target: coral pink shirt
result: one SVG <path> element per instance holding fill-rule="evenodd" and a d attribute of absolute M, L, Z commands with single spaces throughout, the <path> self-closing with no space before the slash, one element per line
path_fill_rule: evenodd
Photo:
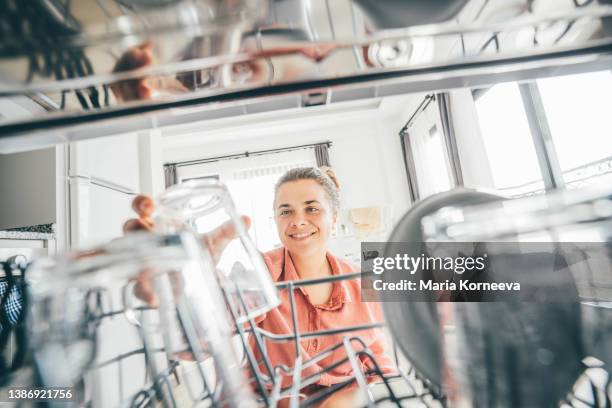
<path fill-rule="evenodd" d="M 366 303 L 360 301 L 360 278 L 334 282 L 330 298 L 326 304 L 313 305 L 309 300 L 307 293 L 300 287 L 295 292 L 296 316 L 300 333 L 382 322 L 384 321 L 379 303 Z M 359 336 L 370 349 L 381 369 L 385 373 L 394 371 L 394 365 L 391 360 L 384 352 L 384 335 L 382 329 L 377 328 L 319 337 L 313 337 L 301 340 L 302 361 L 305 362 L 327 348 L 342 342 L 344 337 Z M 257 320 L 259 328 L 275 334 L 293 334 L 293 327 L 289 293 L 288 289 L 280 289 L 279 294 L 281 305 Z M 275 282 L 300 280 L 288 251 L 284 247 L 262 255 Z M 294 341 L 277 343 L 266 340 L 266 348 L 272 367 L 282 364 L 293 368 L 296 357 Z M 326 386 L 346 381 L 353 378 L 351 363 L 347 361 L 330 371 L 321 375 L 316 384 Z M 346 358 L 345 348 L 341 347 L 314 365 L 303 370 L 302 378 L 321 372 L 322 368 Z M 327 257 L 333 275 L 359 272 L 358 268 L 328 253 Z M 367 357 L 360 355 L 360 363 L 364 372 L 373 367 Z M 254 346 L 255 342 L 251 338 L 251 347 L 257 358 L 262 358 L 259 352 Z M 282 387 L 291 385 L 291 376 L 284 376 Z M 351 342 L 355 350 L 360 351 L 358 342 Z M 266 374 L 265 368 L 262 363 L 260 369 Z"/>

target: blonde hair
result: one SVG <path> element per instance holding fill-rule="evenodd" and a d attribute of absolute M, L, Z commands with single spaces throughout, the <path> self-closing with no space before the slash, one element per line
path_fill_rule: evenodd
<path fill-rule="evenodd" d="M 274 201 L 276 201 L 276 197 L 279 189 L 283 184 L 290 182 L 302 180 L 313 180 L 319 184 L 324 190 L 332 206 L 333 211 L 338 212 L 340 205 L 340 199 L 339 194 L 340 186 L 335 173 L 330 167 L 324 166 L 319 167 L 313 167 L 295 168 L 288 171 L 280 178 L 275 187 L 275 194 Z"/>

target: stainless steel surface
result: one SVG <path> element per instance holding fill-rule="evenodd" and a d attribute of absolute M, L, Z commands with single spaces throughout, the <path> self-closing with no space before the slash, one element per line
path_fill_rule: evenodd
<path fill-rule="evenodd" d="M 612 7 L 603 1 L 588 1 L 582 7 L 569 0 L 477 0 L 422 2 L 408 1 L 290 0 L 196 0 L 143 2 L 131 0 L 84 0 L 77 2 L 51 0 L 29 3 L 4 0 L 3 19 L 12 23 L 3 25 L 0 46 L 0 97 L 11 99 L 26 95 L 46 108 L 27 116 L 0 118 L 0 151 L 19 150 L 79 139 L 72 132 L 88 137 L 115 133 L 113 129 L 135 130 L 159 126 L 158 118 L 169 117 L 168 108 L 211 105 L 216 101 L 215 107 L 244 106 L 245 102 L 330 88 L 333 93 L 374 88 L 374 96 L 482 85 L 494 82 L 558 74 L 564 70 L 585 71 L 610 67 L 612 44 Z M 85 133 L 77 126 L 105 119 L 104 128 Z M 347 93 L 344 100 L 372 95 L 367 92 Z M 399 26 L 397 16 L 420 16 L 416 19 L 400 18 L 406 26 Z M 34 132 L 54 129 L 44 137 Z M 155 119 L 141 113 L 156 112 Z M 19 134 L 19 140 L 6 140 Z"/>
<path fill-rule="evenodd" d="M 441 392 L 444 384 L 443 369 L 444 356 L 441 337 L 442 331 L 442 317 L 436 303 L 430 302 L 414 302 L 401 293 L 402 299 L 394 298 L 391 292 L 382 292 L 383 307 L 386 319 L 399 347 L 414 367 L 418 375 L 423 377 L 437 390 Z M 491 194 L 468 189 L 457 189 L 431 196 L 416 203 L 402 218 L 395 227 L 389 239 L 389 243 L 398 242 L 406 243 L 406 253 L 421 254 L 421 244 L 424 240 L 424 234 L 421 227 L 422 219 L 435 212 L 450 205 L 460 205 L 493 202 L 497 201 L 501 197 Z M 393 251 L 392 244 L 387 244 L 385 251 L 386 256 Z"/>
<path fill-rule="evenodd" d="M 490 302 L 427 303 L 415 301 L 415 294 L 402 294 L 403 299 L 395 299 L 385 293 L 384 311 L 398 344 L 419 372 L 435 384 L 458 392 L 470 401 L 469 406 L 553 406 L 569 392 L 585 367 L 581 360 L 587 356 L 594 356 L 609 364 L 610 324 L 609 302 L 610 272 L 609 252 L 610 210 L 609 189 L 560 192 L 554 195 L 506 201 L 481 192 L 460 189 L 431 196 L 415 205 L 397 225 L 389 241 L 410 243 L 404 246 L 409 254 L 422 254 L 419 243 L 428 240 L 486 245 L 485 253 L 489 254 L 489 272 L 504 274 L 519 281 L 521 272 L 532 281 L 542 279 L 548 289 L 558 285 L 557 297 L 551 302 L 509 300 Z M 557 253 L 559 265 L 566 265 L 557 270 L 553 279 L 538 261 L 546 238 L 550 235 L 553 241 L 569 241 L 554 231 L 569 225 L 591 230 L 595 235 L 580 234 L 573 237 L 574 244 Z M 460 382 L 451 381 L 443 374 L 447 368 L 452 368 L 452 360 L 439 339 L 444 320 L 440 305 L 453 308 L 458 339 Z M 493 241 L 512 241 L 502 258 L 492 259 Z M 584 306 L 577 299 L 593 301 L 590 309 Z M 597 243 L 591 245 L 579 241 L 589 239 Z M 384 252 L 389 257 L 391 243 Z M 586 252 L 572 252 L 574 247 Z"/>

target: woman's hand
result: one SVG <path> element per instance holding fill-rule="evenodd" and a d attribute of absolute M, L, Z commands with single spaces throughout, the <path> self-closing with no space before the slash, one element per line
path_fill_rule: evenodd
<path fill-rule="evenodd" d="M 142 77 L 135 79 L 121 80 L 110 85 L 112 91 L 118 101 L 148 100 L 156 97 L 162 92 L 180 93 L 184 93 L 188 91 L 186 87 L 179 81 L 175 78 L 157 77 Z M 152 66 L 156 64 L 153 54 L 152 43 L 147 41 L 141 45 L 131 48 L 122 55 L 116 63 L 112 73 L 124 72 Z"/>
<path fill-rule="evenodd" d="M 154 227 L 153 221 L 151 217 L 155 209 L 155 202 L 151 197 L 144 195 L 139 195 L 132 201 L 132 207 L 138 217 L 125 222 L 123 226 L 124 233 L 128 233 L 134 231 L 153 231 Z M 239 236 L 236 226 L 229 220 L 215 229 L 202 236 L 202 244 L 207 247 L 215 263 L 217 262 L 224 250 L 231 241 Z M 157 300 L 150 275 L 145 272 L 143 272 L 138 275 L 136 284 L 134 290 L 135 295 L 140 299 L 152 306 L 157 306 Z M 246 216 L 242 216 L 242 221 L 247 229 L 251 227 L 251 222 L 250 218 Z"/>

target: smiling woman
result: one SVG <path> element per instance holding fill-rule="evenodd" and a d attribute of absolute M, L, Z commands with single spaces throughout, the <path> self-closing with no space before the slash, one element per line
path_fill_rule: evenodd
<path fill-rule="evenodd" d="M 335 226 L 337 220 L 339 207 L 339 184 L 331 168 L 316 168 L 310 167 L 290 170 L 282 176 L 276 186 L 274 203 L 275 207 L 275 218 L 279 236 L 284 246 L 298 258 L 309 257 L 317 254 L 324 254 L 327 250 L 327 243 Z M 309 268 L 304 270 L 302 278 L 313 277 L 318 274 Z"/>
<path fill-rule="evenodd" d="M 331 168 L 294 168 L 282 176 L 276 186 L 274 203 L 275 219 L 279 235 L 284 247 L 265 253 L 264 258 L 274 281 L 280 282 L 329 277 L 330 276 L 358 272 L 359 268 L 329 253 L 328 243 L 338 217 L 339 203 L 339 185 Z M 381 322 L 383 319 L 379 304 L 361 302 L 360 280 L 343 280 L 301 287 L 295 291 L 295 307 L 298 329 L 301 333 Z M 346 352 L 340 348 L 303 372 L 304 376 L 324 371 L 317 383 L 301 391 L 305 394 L 313 393 L 325 387 L 351 380 L 353 375 L 350 363 L 345 362 L 325 372 L 325 367 L 330 367 L 346 358 Z M 282 290 L 279 294 L 281 305 L 258 320 L 258 326 L 268 332 L 287 335 L 293 333 L 290 296 L 287 290 Z M 385 354 L 383 332 L 379 329 L 368 329 L 356 333 L 372 351 L 383 372 L 388 373 L 394 370 L 392 361 Z M 301 341 L 301 353 L 305 361 L 319 352 L 342 342 L 344 334 L 322 337 L 311 337 Z M 296 351 L 291 343 L 270 343 L 266 346 L 272 366 L 284 365 L 292 367 L 296 359 Z M 354 391 L 350 389 L 329 398 L 322 406 L 340 406 L 339 398 L 345 402 L 352 399 Z M 363 358 L 362 366 L 368 370 L 370 361 Z M 290 378 L 283 378 L 283 386 L 290 386 Z M 259 350 L 252 343 L 252 348 L 257 355 Z"/>

